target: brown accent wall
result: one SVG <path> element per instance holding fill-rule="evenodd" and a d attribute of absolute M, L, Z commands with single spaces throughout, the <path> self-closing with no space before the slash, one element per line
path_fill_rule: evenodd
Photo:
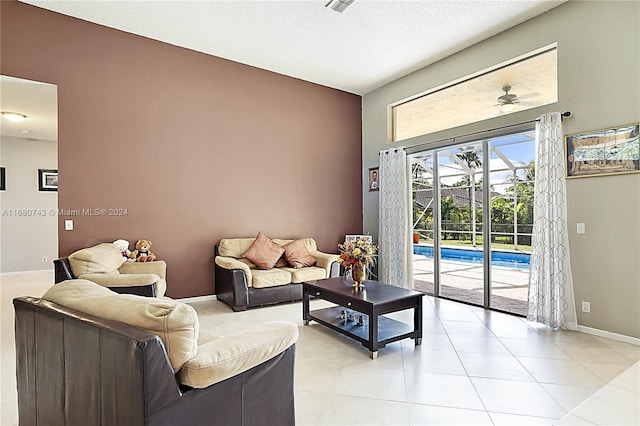
<path fill-rule="evenodd" d="M 361 97 L 355 95 L 122 32 L 13 1 L 1 1 L 1 74 L 57 84 L 59 107 L 59 209 L 128 209 L 125 216 L 98 216 L 58 217 L 60 256 L 99 241 L 151 239 L 153 252 L 168 263 L 168 295 L 174 298 L 214 294 L 213 245 L 222 238 L 254 236 L 261 231 L 272 237 L 289 238 L 310 236 L 317 239 L 320 250 L 333 252 L 345 234 L 362 232 Z M 64 219 L 75 220 L 75 231 L 64 231 Z"/>

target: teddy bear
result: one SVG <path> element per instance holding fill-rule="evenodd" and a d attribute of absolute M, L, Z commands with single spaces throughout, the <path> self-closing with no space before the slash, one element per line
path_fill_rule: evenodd
<path fill-rule="evenodd" d="M 131 252 L 132 253 L 128 256 L 138 262 L 150 262 L 157 258 L 150 250 L 152 242 L 147 240 L 138 240 L 135 245 L 135 250 Z"/>
<path fill-rule="evenodd" d="M 125 261 L 129 261 L 131 262 L 135 260 L 129 257 L 131 253 L 129 249 L 129 241 L 121 239 L 119 239 L 115 241 L 114 240 L 113 244 L 116 249 L 121 253 Z"/>

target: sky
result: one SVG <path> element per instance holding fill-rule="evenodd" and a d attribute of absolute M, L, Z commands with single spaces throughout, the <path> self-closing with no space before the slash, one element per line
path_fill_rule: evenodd
<path fill-rule="evenodd" d="M 490 140 L 489 145 L 491 152 L 489 163 L 489 170 L 492 171 L 490 181 L 495 191 L 503 193 L 511 183 L 503 183 L 514 174 L 503 160 L 495 151 L 499 151 L 510 163 L 517 167 L 525 165 L 534 160 L 535 156 L 535 143 L 532 131 L 525 134 L 517 134 Z M 450 154 L 464 152 L 459 146 L 439 150 L 439 155 L 441 183 L 445 185 L 452 185 L 462 178 L 463 169 L 450 158 Z M 424 158 L 428 167 L 433 168 L 433 153 L 426 151 L 417 155 Z M 472 147 L 481 151 L 481 141 L 476 143 L 466 143 L 461 147 L 466 148 Z M 476 180 L 482 179 L 482 168 L 477 168 Z M 424 177 L 430 178 L 430 174 Z M 446 177 L 450 175 L 458 175 L 456 176 Z"/>

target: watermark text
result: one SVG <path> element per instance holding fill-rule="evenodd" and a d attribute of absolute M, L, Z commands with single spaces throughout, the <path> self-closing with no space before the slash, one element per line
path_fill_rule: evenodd
<path fill-rule="evenodd" d="M 10 208 L 8 209 L 2 209 L 1 216 L 5 217 L 35 217 L 58 216 L 128 216 L 128 208 L 94 208 L 72 209 L 44 209 L 22 208 Z"/>

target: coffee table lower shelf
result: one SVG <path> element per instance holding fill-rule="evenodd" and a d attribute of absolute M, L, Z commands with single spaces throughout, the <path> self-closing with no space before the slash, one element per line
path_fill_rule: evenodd
<path fill-rule="evenodd" d="M 309 318 L 346 336 L 355 339 L 370 350 L 370 358 L 375 359 L 377 355 L 377 349 L 384 347 L 386 344 L 407 338 L 413 337 L 415 333 L 413 326 L 381 315 L 377 317 L 378 323 L 378 340 L 377 345 L 370 341 L 370 335 L 369 324 L 370 320 L 369 315 L 363 314 L 365 318 L 363 326 L 348 320 L 346 321 L 340 318 L 341 310 L 359 312 L 345 307 L 337 306 L 327 308 L 315 310 L 309 312 Z M 416 345 L 421 344 L 421 339 L 416 339 Z M 308 325 L 308 320 L 305 320 L 303 324 Z"/>

